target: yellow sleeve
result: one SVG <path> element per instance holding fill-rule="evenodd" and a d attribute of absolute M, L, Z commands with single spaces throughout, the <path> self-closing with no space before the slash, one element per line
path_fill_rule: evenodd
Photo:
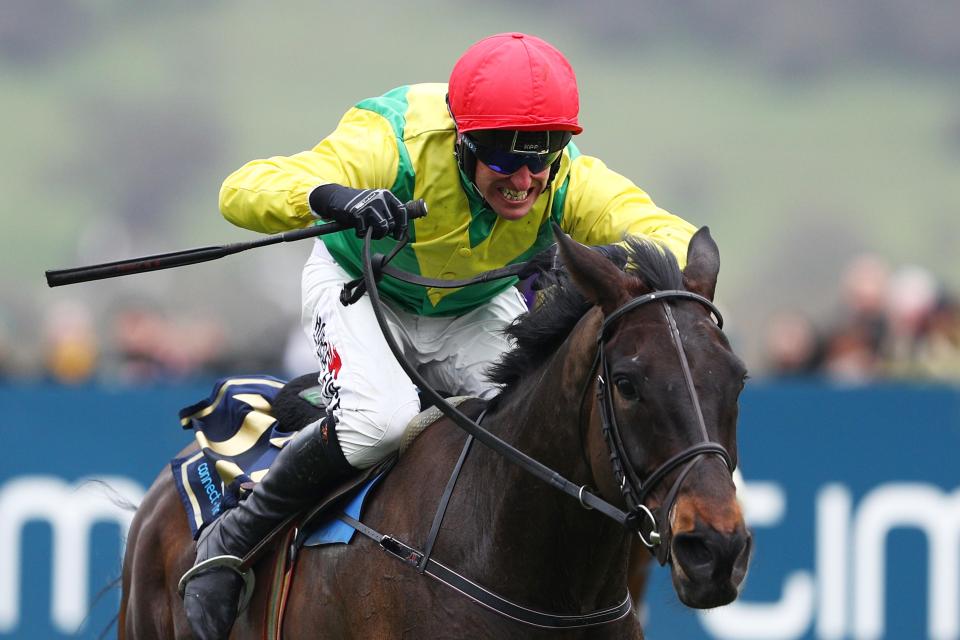
<path fill-rule="evenodd" d="M 334 132 L 310 150 L 287 157 L 279 156 L 249 162 L 226 178 L 220 190 L 219 204 L 222 215 L 233 224 L 259 232 L 272 233 L 306 226 L 319 217 L 311 210 L 308 201 L 309 193 L 318 186 L 331 183 L 358 188 L 391 188 L 396 178 L 399 156 L 397 141 L 390 124 L 385 118 L 369 110 L 353 108 L 343 116 Z"/>
<path fill-rule="evenodd" d="M 688 243 L 696 230 L 693 225 L 655 205 L 649 195 L 623 176 L 611 170 L 601 160 L 588 156 L 579 155 L 571 164 L 569 186 L 565 201 L 562 228 L 575 239 L 584 244 L 596 245 L 620 242 L 625 234 L 644 236 L 662 244 L 673 252 L 682 268 L 685 264 Z"/>

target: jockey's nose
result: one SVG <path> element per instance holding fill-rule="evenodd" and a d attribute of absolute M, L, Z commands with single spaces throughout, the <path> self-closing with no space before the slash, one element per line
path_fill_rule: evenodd
<path fill-rule="evenodd" d="M 515 190 L 521 191 L 529 189 L 533 181 L 533 175 L 530 170 L 525 164 L 521 168 L 509 176 L 509 181 Z"/>

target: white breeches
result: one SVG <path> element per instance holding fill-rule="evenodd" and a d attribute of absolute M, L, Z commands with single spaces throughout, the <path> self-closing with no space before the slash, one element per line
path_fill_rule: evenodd
<path fill-rule="evenodd" d="M 368 295 L 346 308 L 338 301 L 343 284 L 352 279 L 331 257 L 322 242 L 315 242 L 313 251 L 304 268 L 302 279 L 302 325 L 315 350 L 325 399 L 336 420 L 336 432 L 346 460 L 358 470 L 369 467 L 396 449 L 406 425 L 420 410 L 417 389 L 396 361 L 377 324 Z M 421 317 L 386 305 L 384 311 L 392 334 L 402 347 L 407 358 L 433 387 L 452 394 L 490 397 L 499 391 L 484 377 L 488 366 L 513 345 L 502 330 L 526 309 L 524 299 L 515 288 L 510 288 L 483 306 L 461 316 L 451 317 Z"/>

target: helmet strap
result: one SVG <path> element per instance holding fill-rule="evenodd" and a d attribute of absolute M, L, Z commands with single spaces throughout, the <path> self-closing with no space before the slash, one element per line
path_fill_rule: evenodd
<path fill-rule="evenodd" d="M 454 153 L 459 168 L 467 177 L 472 182 L 474 181 L 476 165 L 476 157 L 466 146 L 463 141 L 463 138 L 459 131 L 455 117 L 450 107 L 449 94 L 445 98 L 445 100 L 448 112 L 454 125 L 455 136 Z"/>
<path fill-rule="evenodd" d="M 559 171 L 563 155 L 561 154 L 557 159 L 551 166 L 550 171 L 547 182 L 546 181 L 545 189 L 548 189 Z"/>
<path fill-rule="evenodd" d="M 457 160 L 459 168 L 472 183 L 475 181 L 475 176 L 477 161 L 475 154 L 466 146 L 462 140 L 462 136 L 457 134 L 454 150 L 454 154 Z"/>

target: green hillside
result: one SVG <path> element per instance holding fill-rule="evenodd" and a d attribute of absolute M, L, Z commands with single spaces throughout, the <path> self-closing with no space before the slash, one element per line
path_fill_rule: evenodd
<path fill-rule="evenodd" d="M 789 304 L 826 316 L 834 304 L 836 276 L 850 257 L 864 251 L 878 252 L 896 264 L 919 263 L 960 291 L 957 239 L 960 235 L 960 98 L 952 58 L 912 58 L 899 49 L 871 57 L 871 49 L 839 49 L 802 73 L 784 73 L 779 49 L 721 47 L 661 15 L 658 31 L 583 24 L 547 3 L 482 5 L 461 2 L 355 3 L 213 3 L 14 2 L 0 32 L 0 87 L 3 96 L 2 221 L 1 320 L 23 350 L 38 340 L 43 312 L 70 298 L 92 303 L 101 318 L 124 296 L 146 297 L 181 312 L 220 312 L 238 345 L 297 320 L 299 271 L 307 246 L 272 249 L 178 271 L 51 291 L 42 284 L 43 269 L 249 238 L 217 215 L 216 198 L 222 177 L 250 158 L 298 152 L 326 135 L 350 104 L 402 83 L 444 80 L 455 58 L 473 41 L 497 31 L 520 30 L 544 36 L 567 53 L 580 77 L 584 131 L 577 146 L 638 182 L 662 206 L 698 224 L 710 224 L 724 257 L 719 294 L 735 339 L 751 360 L 759 357 L 757 338 L 768 314 Z M 825 41 L 810 37 L 810 52 Z M 251 306 L 276 313 L 249 313 Z"/>

